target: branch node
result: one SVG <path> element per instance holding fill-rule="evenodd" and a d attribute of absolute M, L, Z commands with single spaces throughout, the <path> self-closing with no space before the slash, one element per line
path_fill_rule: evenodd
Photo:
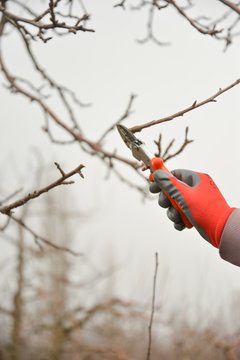
<path fill-rule="evenodd" d="M 62 184 L 65 185 L 70 185 L 76 183 L 72 180 L 68 181 L 63 181 Z"/>
<path fill-rule="evenodd" d="M 55 164 L 57 168 L 60 172 L 63 178 L 64 177 L 65 177 L 66 174 L 65 173 L 57 162 L 54 162 L 54 164 Z"/>

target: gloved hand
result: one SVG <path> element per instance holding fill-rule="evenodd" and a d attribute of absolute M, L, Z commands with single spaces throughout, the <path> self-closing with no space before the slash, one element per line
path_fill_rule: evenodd
<path fill-rule="evenodd" d="M 173 176 L 162 170 L 157 170 L 153 172 L 154 183 L 150 184 L 150 192 L 155 193 L 160 192 L 159 197 L 159 205 L 164 208 L 168 208 L 167 215 L 170 220 L 174 222 L 174 227 L 178 230 L 183 230 L 185 226 L 177 210 L 173 208 L 168 198 L 164 195 L 163 191 L 178 202 L 187 217 L 191 223 L 197 230 L 203 238 L 210 242 L 214 246 L 218 248 L 223 230 L 227 220 L 231 213 L 236 209 L 229 206 L 213 180 L 209 175 L 188 170 L 179 169 L 172 171 Z"/>

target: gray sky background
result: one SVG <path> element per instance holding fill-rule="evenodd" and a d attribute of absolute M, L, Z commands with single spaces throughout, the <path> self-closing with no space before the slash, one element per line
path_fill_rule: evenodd
<path fill-rule="evenodd" d="M 166 303 L 199 302 L 205 306 L 213 302 L 222 306 L 230 302 L 232 292 L 240 291 L 239 269 L 221 260 L 216 249 L 205 242 L 194 229 L 176 232 L 166 217 L 164 210 L 158 207 L 157 200 L 143 202 L 140 194 L 119 181 L 114 175 L 105 181 L 106 168 L 96 159 L 90 158 L 76 146 L 62 147 L 51 144 L 41 128 L 43 124 L 42 113 L 39 108 L 22 97 L 11 95 L 4 87 L 0 87 L 1 125 L 0 137 L 1 151 L 0 163 L 1 185 L 1 196 L 23 185 L 26 193 L 34 178 L 34 171 L 38 165 L 32 150 L 38 148 L 46 168 L 52 168 L 53 160 L 61 163 L 65 170 L 70 170 L 82 162 L 86 165 L 84 181 L 76 179 L 76 184 L 69 191 L 72 207 L 87 213 L 88 217 L 83 226 L 76 226 L 74 248 L 87 251 L 93 263 L 102 268 L 108 263 L 121 264 L 120 270 L 115 274 L 114 289 L 115 294 L 138 301 L 148 301 L 151 297 L 155 251 L 159 253 L 159 271 L 158 300 L 163 297 Z M 114 1 L 88 1 L 87 10 L 92 16 L 91 24 L 97 33 L 55 38 L 46 44 L 36 43 L 35 48 L 44 67 L 56 80 L 74 90 L 83 102 L 91 102 L 93 106 L 79 110 L 79 122 L 89 138 L 97 139 L 106 128 L 119 118 L 124 111 L 131 93 L 139 95 L 134 103 L 134 113 L 124 124 L 131 126 L 171 114 L 190 105 L 196 100 L 203 100 L 239 78 L 239 38 L 224 54 L 223 43 L 198 33 L 173 11 L 169 11 L 169 17 L 160 15 L 155 22 L 155 31 L 160 40 L 172 42 L 170 46 L 160 47 L 151 42 L 141 46 L 134 40 L 143 38 L 146 33 L 146 13 L 123 11 L 119 8 L 113 9 Z M 186 126 L 190 128 L 189 137 L 195 140 L 180 156 L 167 163 L 169 169 L 184 168 L 210 173 L 231 206 L 239 207 L 240 199 L 239 185 L 240 181 L 239 163 L 240 145 L 239 100 L 240 88 L 236 87 L 220 97 L 217 102 L 209 104 L 172 121 L 141 132 L 140 136 L 154 152 L 153 141 L 162 131 L 165 146 L 172 138 L 176 138 L 176 145 L 181 144 Z M 31 73 L 30 65 L 16 36 L 12 36 L 4 41 L 5 60 L 10 71 L 23 75 Z M 220 8 L 218 1 L 197 1 L 196 13 L 216 13 Z M 116 132 L 107 141 L 109 149 L 117 149 L 120 154 L 130 155 Z M 120 170 L 127 173 L 131 181 L 142 182 L 128 168 L 119 165 Z M 1 253 L 1 258 L 11 253 L 9 247 L 4 243 Z M 64 134 L 60 130 L 56 130 L 60 137 Z M 51 177 L 58 176 L 57 172 L 52 172 Z"/>

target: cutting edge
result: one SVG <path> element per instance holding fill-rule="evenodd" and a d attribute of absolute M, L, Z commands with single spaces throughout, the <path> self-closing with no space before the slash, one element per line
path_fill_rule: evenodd
<path fill-rule="evenodd" d="M 146 166 L 150 168 L 151 172 L 152 171 L 150 162 L 154 156 L 147 148 L 144 143 L 133 134 L 128 128 L 121 124 L 117 124 L 117 128 L 124 142 L 127 146 L 132 152 L 132 154 L 138 161 L 142 161 Z"/>

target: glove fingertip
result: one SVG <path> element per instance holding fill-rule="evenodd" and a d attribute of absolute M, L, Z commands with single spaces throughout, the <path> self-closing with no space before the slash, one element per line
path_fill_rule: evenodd
<path fill-rule="evenodd" d="M 161 181 L 166 179 L 170 176 L 172 176 L 169 173 L 163 170 L 157 170 L 153 172 L 153 177 L 156 183 L 157 182 L 161 182 Z"/>
<path fill-rule="evenodd" d="M 163 192 L 160 192 L 158 202 L 159 205 L 164 208 L 167 208 L 171 206 L 171 202 L 170 201 L 167 197 Z"/>
<path fill-rule="evenodd" d="M 182 222 L 180 223 L 174 223 L 174 228 L 179 231 L 181 231 L 185 229 L 186 227 L 184 223 Z"/>
<path fill-rule="evenodd" d="M 155 193 L 157 193 L 161 191 L 161 190 L 158 185 L 154 182 L 150 184 L 149 188 L 150 192 Z"/>

